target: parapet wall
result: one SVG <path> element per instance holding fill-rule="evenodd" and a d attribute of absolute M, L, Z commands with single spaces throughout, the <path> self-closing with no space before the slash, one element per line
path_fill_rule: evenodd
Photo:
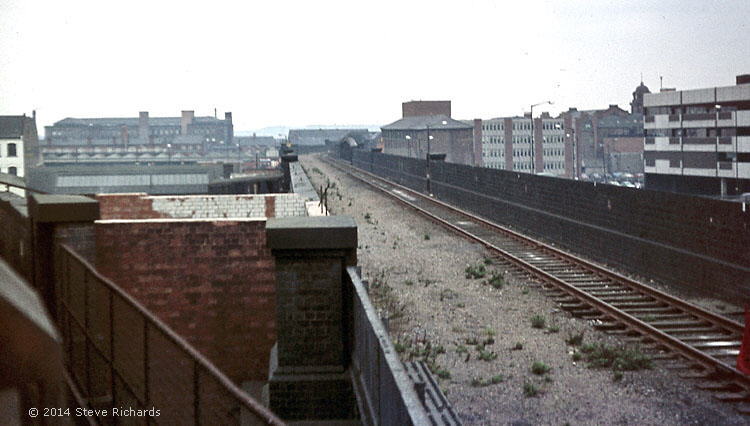
<path fill-rule="evenodd" d="M 152 219 L 148 220 L 105 220 L 96 222 L 96 269 L 116 283 L 195 347 L 237 383 L 248 380 L 266 380 L 270 352 L 275 339 L 275 266 L 270 251 L 266 246 L 265 219 L 210 220 L 190 219 Z"/>
<path fill-rule="evenodd" d="M 626 188 L 434 161 L 430 165 L 433 193 L 438 198 L 499 223 L 512 226 L 592 258 L 638 274 L 709 294 L 718 294 L 728 299 L 750 301 L 750 207 L 741 204 L 666 192 Z M 420 191 L 426 190 L 426 160 L 353 150 L 352 162 L 356 166 Z"/>
<path fill-rule="evenodd" d="M 304 199 L 296 194 L 233 195 L 159 196 L 151 196 L 141 193 L 132 194 L 104 194 L 96 196 L 100 203 L 101 219 L 140 219 L 173 218 L 259 218 L 299 216 L 307 215 Z"/>

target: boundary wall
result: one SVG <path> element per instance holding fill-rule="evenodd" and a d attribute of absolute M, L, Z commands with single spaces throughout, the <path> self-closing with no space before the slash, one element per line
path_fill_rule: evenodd
<path fill-rule="evenodd" d="M 750 205 L 666 192 L 627 188 L 515 172 L 432 161 L 430 167 L 432 191 L 435 197 L 493 221 L 509 226 L 559 245 L 593 259 L 659 281 L 734 301 L 750 302 Z M 354 150 L 350 161 L 355 166 L 419 191 L 426 191 L 426 160 Z"/>

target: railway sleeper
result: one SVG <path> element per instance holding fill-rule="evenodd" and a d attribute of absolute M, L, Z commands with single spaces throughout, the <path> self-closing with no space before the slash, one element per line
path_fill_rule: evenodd
<path fill-rule="evenodd" d="M 604 331 L 611 330 L 619 330 L 627 328 L 627 326 L 621 323 L 617 322 L 603 322 L 599 323 L 592 324 L 596 329 Z"/>
<path fill-rule="evenodd" d="M 728 381 L 717 381 L 710 379 L 708 381 L 703 383 L 699 383 L 695 386 L 700 389 L 705 390 L 717 392 L 722 391 L 730 393 L 735 393 L 742 392 L 745 390 L 734 382 Z"/>
<path fill-rule="evenodd" d="M 723 402 L 746 402 L 750 401 L 750 395 L 746 392 L 722 392 L 713 394 L 714 398 L 715 398 Z"/>
<path fill-rule="evenodd" d="M 672 335 L 676 336 L 685 334 L 689 334 L 708 333 L 721 331 L 714 326 L 709 324 L 701 324 L 700 326 L 690 327 L 657 327 L 651 323 L 651 325 L 659 329 L 663 332 Z"/>
<path fill-rule="evenodd" d="M 692 342 L 701 342 L 723 340 L 734 340 L 739 341 L 741 337 L 737 335 L 733 334 L 719 334 L 715 334 L 692 336 L 681 337 L 680 340 L 687 343 Z"/>
<path fill-rule="evenodd" d="M 670 334 L 674 334 L 670 331 L 665 330 L 674 330 L 696 328 L 701 326 L 708 325 L 708 324 L 704 322 L 690 321 L 676 321 L 666 320 L 664 321 L 655 321 L 649 322 L 649 326 L 656 328 L 665 333 Z"/>
<path fill-rule="evenodd" d="M 611 297 L 627 296 L 634 297 L 639 296 L 637 297 L 642 297 L 641 295 L 628 289 L 617 290 L 605 289 L 599 290 L 594 289 L 586 291 L 587 293 L 598 298 Z"/>
<path fill-rule="evenodd" d="M 630 308 L 626 307 L 624 309 L 627 313 L 632 315 L 643 314 L 651 314 L 655 315 L 682 312 L 678 309 L 670 306 L 659 306 L 661 307 L 648 308 L 634 307 Z"/>
<path fill-rule="evenodd" d="M 614 296 L 598 297 L 602 300 L 613 305 L 618 302 L 641 302 L 639 303 L 649 302 L 653 301 L 653 299 L 647 296 L 641 295 L 625 295 L 623 296 Z"/>
<path fill-rule="evenodd" d="M 738 341 L 731 341 L 723 340 L 721 341 L 708 341 L 704 342 L 690 343 L 691 346 L 697 349 L 706 350 L 710 350 L 714 349 L 721 350 L 728 348 L 739 348 L 742 342 Z"/>
<path fill-rule="evenodd" d="M 646 302 L 624 302 L 613 304 L 617 306 L 619 309 L 628 311 L 640 309 L 649 309 L 654 308 L 663 309 L 667 307 L 664 303 L 657 301 L 648 301 Z"/>

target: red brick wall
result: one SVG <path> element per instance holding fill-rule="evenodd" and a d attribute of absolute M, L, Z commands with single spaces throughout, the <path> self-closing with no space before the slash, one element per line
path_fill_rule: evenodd
<path fill-rule="evenodd" d="M 609 137 L 607 138 L 603 138 L 604 145 L 606 146 L 606 151 L 610 153 L 618 152 L 623 153 L 644 153 L 644 139 L 641 137 Z"/>
<path fill-rule="evenodd" d="M 193 345 L 234 381 L 239 383 L 245 380 L 267 380 L 269 354 L 276 339 L 275 308 L 275 266 L 270 250 L 266 248 L 265 221 L 216 221 L 176 220 L 168 222 L 127 222 L 123 223 L 97 222 L 95 226 L 96 238 L 96 268 L 123 288 Z"/>
<path fill-rule="evenodd" d="M 449 117 L 451 116 L 451 101 L 410 101 L 402 103 L 402 117 L 437 115 L 445 115 Z"/>
<path fill-rule="evenodd" d="M 146 193 L 133 193 L 131 194 L 103 194 L 95 195 L 100 204 L 100 216 L 102 220 L 117 219 L 149 219 L 166 217 L 162 214 L 152 210 L 152 200 L 148 198 Z"/>

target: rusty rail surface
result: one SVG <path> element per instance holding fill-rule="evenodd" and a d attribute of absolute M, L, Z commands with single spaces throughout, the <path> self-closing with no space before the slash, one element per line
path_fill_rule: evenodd
<path fill-rule="evenodd" d="M 186 341 L 119 287 L 97 272 L 95 268 L 69 247 L 63 245 L 56 248 L 55 261 L 55 277 L 58 326 L 63 338 L 63 349 L 70 379 L 90 409 L 108 410 L 109 414 L 96 417 L 101 424 L 116 424 L 122 422 L 141 424 L 224 424 L 281 425 L 285 424 L 268 409 L 246 394 Z M 122 417 L 113 416 L 113 409 L 130 412 L 130 408 L 143 411 L 146 415 Z"/>

